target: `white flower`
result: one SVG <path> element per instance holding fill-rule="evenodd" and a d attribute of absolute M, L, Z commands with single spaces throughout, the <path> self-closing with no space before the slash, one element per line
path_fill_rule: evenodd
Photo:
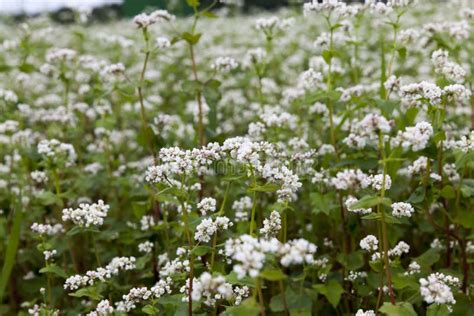
<path fill-rule="evenodd" d="M 267 238 L 274 237 L 277 235 L 281 228 L 281 217 L 278 211 L 272 211 L 269 218 L 264 219 L 263 224 L 263 228 L 260 229 L 260 233 L 264 235 L 266 239 Z"/>
<path fill-rule="evenodd" d="M 150 253 L 153 249 L 153 243 L 149 241 L 145 241 L 145 242 L 139 244 L 138 247 L 139 252 Z"/>
<path fill-rule="evenodd" d="M 308 264 L 312 264 L 314 261 L 314 255 L 317 250 L 317 246 L 310 242 L 304 239 L 300 238 L 300 239 L 291 240 L 284 244 L 281 248 L 278 254 L 282 255 L 280 262 L 285 268 L 291 265 L 301 264 L 305 263 Z"/>
<path fill-rule="evenodd" d="M 404 132 L 399 131 L 397 136 L 393 140 L 393 145 L 401 145 L 405 150 L 410 148 L 414 151 L 418 151 L 422 150 L 427 147 L 429 140 L 433 134 L 433 129 L 430 123 L 422 121 L 418 123 L 412 127 L 407 127 Z"/>
<path fill-rule="evenodd" d="M 211 66 L 212 69 L 218 72 L 223 73 L 227 73 L 237 68 L 238 64 L 236 60 L 230 57 L 218 57 Z"/>
<path fill-rule="evenodd" d="M 67 278 L 64 284 L 64 289 L 75 290 L 81 287 L 86 286 L 94 285 L 97 280 L 104 281 L 111 278 L 112 276 L 116 275 L 122 270 L 132 270 L 136 268 L 135 263 L 136 259 L 133 257 L 115 257 L 109 264 L 104 267 L 100 267 L 95 270 L 87 271 L 85 275 L 81 275 L 77 274 Z"/>
<path fill-rule="evenodd" d="M 217 231 L 221 230 L 225 230 L 234 225 L 227 217 L 217 217 L 214 221 L 210 218 L 203 219 L 200 224 L 196 227 L 195 236 L 194 235 L 195 240 L 202 242 L 210 242 L 211 238 Z"/>
<path fill-rule="evenodd" d="M 402 202 L 395 202 L 397 203 L 392 203 L 391 208 L 392 206 L 392 215 L 396 217 L 412 217 L 410 216 L 414 213 L 414 209 L 412 205 L 408 203 Z"/>
<path fill-rule="evenodd" d="M 216 211 L 216 205 L 217 203 L 215 199 L 213 198 L 203 198 L 197 205 L 198 210 L 200 211 L 203 216 L 207 215 L 208 212 L 211 213 Z"/>
<path fill-rule="evenodd" d="M 360 247 L 364 250 L 368 251 L 369 252 L 373 252 L 377 250 L 379 241 L 378 240 L 375 236 L 371 235 L 367 235 L 367 236 L 363 238 L 360 242 Z"/>
<path fill-rule="evenodd" d="M 164 37 L 157 37 L 155 41 L 156 41 L 156 44 L 157 48 L 163 50 L 170 47 L 171 45 L 171 43 L 168 38 Z"/>
<path fill-rule="evenodd" d="M 440 273 L 431 273 L 426 279 L 424 278 L 419 279 L 420 287 L 420 293 L 425 301 L 429 304 L 435 303 L 440 304 L 455 304 L 456 302 L 453 296 L 453 294 L 449 285 L 454 286 L 459 286 L 459 279 L 451 276 Z"/>
<path fill-rule="evenodd" d="M 97 226 L 103 225 L 104 220 L 109 210 L 110 206 L 105 204 L 101 199 L 96 203 L 92 204 L 88 204 L 84 203 L 79 205 L 79 208 L 75 209 L 70 208 L 62 210 L 62 221 L 72 221 L 73 223 L 82 227 L 88 227 L 92 225 Z"/>
<path fill-rule="evenodd" d="M 87 314 L 87 316 L 105 316 L 113 314 L 114 310 L 114 309 L 110 304 L 109 300 L 101 300 L 97 305 L 96 309 L 93 311 Z"/>
<path fill-rule="evenodd" d="M 377 174 L 378 175 L 371 176 L 371 184 L 373 189 L 380 191 L 384 187 L 385 190 L 389 190 L 391 186 L 391 178 L 389 175 Z"/>
<path fill-rule="evenodd" d="M 65 230 L 62 224 L 53 224 L 55 225 L 47 224 L 43 224 L 33 223 L 30 228 L 33 231 L 41 235 L 45 235 L 52 236 L 56 235 L 60 233 L 64 233 L 66 231 Z"/>

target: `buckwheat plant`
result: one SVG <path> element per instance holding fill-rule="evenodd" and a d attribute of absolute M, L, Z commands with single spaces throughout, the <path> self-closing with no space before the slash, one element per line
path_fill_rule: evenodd
<path fill-rule="evenodd" d="M 88 21 L 61 26 L 45 17 L 30 18 L 21 24 L 7 20 L 0 22 L 0 315 L 394 315 L 474 315 L 473 276 L 474 244 L 474 98 L 471 92 L 474 80 L 474 8 L 471 1 L 368 0 L 361 4 L 334 0 L 292 2 L 291 7 L 267 14 L 238 12 L 242 1 L 187 1 L 193 16 L 180 18 L 163 9 L 145 11 L 133 18 L 100 24 Z"/>

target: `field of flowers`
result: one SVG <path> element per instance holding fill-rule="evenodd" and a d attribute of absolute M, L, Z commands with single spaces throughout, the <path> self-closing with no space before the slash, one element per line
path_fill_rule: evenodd
<path fill-rule="evenodd" d="M 269 15 L 227 16 L 232 4 L 217 11 L 194 0 L 187 0 L 196 13 L 190 18 L 178 18 L 163 10 L 143 13 L 134 18 L 105 25 L 84 23 L 83 15 L 76 24 L 58 25 L 42 17 L 20 24 L 0 24 L 0 315 L 342 315 L 437 316 L 474 314 L 473 275 L 474 247 L 474 98 L 471 94 L 474 77 L 474 3 L 397 0 L 350 5 L 336 0 L 316 1 Z"/>

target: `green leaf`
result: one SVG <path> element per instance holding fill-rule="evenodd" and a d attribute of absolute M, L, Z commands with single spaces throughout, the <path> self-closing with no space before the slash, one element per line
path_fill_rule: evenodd
<path fill-rule="evenodd" d="M 449 309 L 448 309 L 447 305 L 443 304 L 442 305 L 438 304 L 431 304 L 427 309 L 427 316 L 446 316 L 450 315 Z"/>
<path fill-rule="evenodd" d="M 452 199 L 456 197 L 455 191 L 451 185 L 448 185 L 444 186 L 440 193 L 442 197 L 443 197 L 447 199 Z"/>
<path fill-rule="evenodd" d="M 329 193 L 323 194 L 318 192 L 314 192 L 310 194 L 311 201 L 311 205 L 313 206 L 312 212 L 316 214 L 320 213 L 324 213 L 328 215 L 329 215 L 330 211 L 336 207 L 338 206 L 334 203 L 335 199 L 334 197 L 335 197 L 333 193 Z"/>
<path fill-rule="evenodd" d="M 437 133 L 433 136 L 433 140 L 436 142 L 434 143 L 438 143 L 438 142 L 446 140 L 446 135 L 445 131 L 441 131 Z"/>
<path fill-rule="evenodd" d="M 402 47 L 397 50 L 397 51 L 401 59 L 406 59 L 407 53 L 407 49 L 404 47 Z"/>
<path fill-rule="evenodd" d="M 420 266 L 424 268 L 428 268 L 435 263 L 440 259 L 440 256 L 438 252 L 434 249 L 430 249 L 428 250 L 418 257 L 413 259 L 413 261 L 416 261 Z"/>
<path fill-rule="evenodd" d="M 182 38 L 187 42 L 192 45 L 194 45 L 198 43 L 200 39 L 202 34 L 200 33 L 192 34 L 188 32 L 184 32 L 183 34 L 182 32 Z"/>
<path fill-rule="evenodd" d="M 474 213 L 472 209 L 466 208 L 460 208 L 457 213 L 455 219 L 454 217 L 454 222 L 455 222 L 466 228 L 474 228 Z"/>
<path fill-rule="evenodd" d="M 45 267 L 44 267 L 38 271 L 41 273 L 51 273 L 63 278 L 67 278 L 68 276 L 64 270 L 58 266 L 54 264 L 52 264 Z"/>
<path fill-rule="evenodd" d="M 187 3 L 190 7 L 197 8 L 200 4 L 199 0 L 186 0 Z"/>
<path fill-rule="evenodd" d="M 252 298 L 250 298 L 245 300 L 240 304 L 241 305 L 229 307 L 225 310 L 224 315 L 240 316 L 256 316 L 260 314 L 260 308 L 256 301 Z"/>
<path fill-rule="evenodd" d="M 388 206 L 390 206 L 391 200 L 388 198 L 383 198 L 379 196 L 371 196 L 367 195 L 362 198 L 351 206 L 351 209 L 368 208 L 375 206 L 379 204 L 384 204 Z"/>
<path fill-rule="evenodd" d="M 410 303 L 406 302 L 399 302 L 395 304 L 391 304 L 390 302 L 385 302 L 379 310 L 381 312 L 389 316 L 417 316 L 417 314 Z"/>
<path fill-rule="evenodd" d="M 60 197 L 59 199 L 53 192 L 49 191 L 45 191 L 40 194 L 37 197 L 41 205 L 46 206 L 55 204 L 59 205 L 60 201 Z"/>
<path fill-rule="evenodd" d="M 282 280 L 287 278 L 287 277 L 281 270 L 276 268 L 274 269 L 271 268 L 267 268 L 261 272 L 260 275 L 263 278 L 270 281 L 277 281 Z"/>
<path fill-rule="evenodd" d="M 212 248 L 207 246 L 198 246 L 192 249 L 192 253 L 196 256 L 202 256 L 206 254 L 211 252 L 212 250 Z"/>
<path fill-rule="evenodd" d="M 11 275 L 12 270 L 15 262 L 21 233 L 21 226 L 23 218 L 23 210 L 17 208 L 14 212 L 12 227 L 8 239 L 6 246 L 6 251 L 4 248 L 2 254 L 4 259 L 1 273 L 0 282 L 0 301 L 2 301 L 3 296 L 9 280 Z"/>
<path fill-rule="evenodd" d="M 73 293 L 71 293 L 68 295 L 75 297 L 88 297 L 94 300 L 101 300 L 103 297 L 98 291 L 96 287 L 88 287 L 80 289 Z"/>
<path fill-rule="evenodd" d="M 91 227 L 85 228 L 87 227 L 74 226 L 73 228 L 69 230 L 66 234 L 66 236 L 73 236 L 82 233 L 90 232 L 93 233 L 100 233 L 100 230 Z"/>
<path fill-rule="evenodd" d="M 201 12 L 200 15 L 204 17 L 211 18 L 218 18 L 218 16 L 212 12 L 208 11 L 203 11 L 205 12 Z"/>
<path fill-rule="evenodd" d="M 425 195 L 425 188 L 423 187 L 418 187 L 410 196 L 407 202 L 412 203 L 420 203 L 424 201 Z"/>
<path fill-rule="evenodd" d="M 327 64 L 331 64 L 330 63 L 333 55 L 330 50 L 325 50 L 322 52 L 322 56 L 323 58 Z"/>
<path fill-rule="evenodd" d="M 148 315 L 157 315 L 159 313 L 159 309 L 153 306 L 153 305 L 147 304 L 149 305 L 145 305 L 142 309 L 142 312 Z"/>
<path fill-rule="evenodd" d="M 333 307 L 336 308 L 340 300 L 342 293 L 344 293 L 344 290 L 340 284 L 337 280 L 331 279 L 326 284 L 322 285 L 318 284 L 313 286 L 316 290 L 326 297 Z"/>
<path fill-rule="evenodd" d="M 247 190 L 252 192 L 254 192 L 252 191 L 263 192 L 275 192 L 281 187 L 276 184 L 271 183 L 267 183 L 263 185 L 258 185 L 254 187 L 251 187 Z"/>
<path fill-rule="evenodd" d="M 146 201 L 135 201 L 131 203 L 132 205 L 132 207 L 135 218 L 140 219 L 142 218 L 144 214 L 148 211 L 149 207 L 148 202 Z"/>
<path fill-rule="evenodd" d="M 356 270 L 360 268 L 364 265 L 363 255 L 361 251 L 355 251 L 349 254 L 339 253 L 337 256 L 337 260 L 345 267 L 349 270 Z"/>
<path fill-rule="evenodd" d="M 361 219 L 368 220 L 380 220 L 382 218 L 381 214 L 378 214 L 374 212 L 371 213 L 367 215 L 362 216 Z"/>
<path fill-rule="evenodd" d="M 460 169 L 466 166 L 469 162 L 473 162 L 474 160 L 474 152 L 470 151 L 472 152 L 465 153 L 460 156 L 456 161 L 455 164 L 457 169 Z"/>
<path fill-rule="evenodd" d="M 25 73 L 31 73 L 35 71 L 36 71 L 36 69 L 34 65 L 27 63 L 23 63 L 23 64 L 19 66 L 19 70 Z"/>

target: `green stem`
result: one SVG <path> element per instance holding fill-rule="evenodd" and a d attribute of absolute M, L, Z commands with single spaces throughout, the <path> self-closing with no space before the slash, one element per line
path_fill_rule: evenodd
<path fill-rule="evenodd" d="M 0 285 L 0 302 L 2 302 L 6 287 L 10 278 L 13 267 L 15 260 L 20 238 L 21 225 L 23 217 L 23 212 L 19 208 L 14 211 L 14 215 L 12 228 L 8 239 L 6 252 L 2 270 L 1 274 Z"/>
<path fill-rule="evenodd" d="M 378 211 L 381 215 L 382 229 L 382 233 L 383 257 L 384 263 L 387 280 L 389 291 L 390 300 L 392 304 L 395 304 L 395 296 L 393 290 L 392 283 L 392 279 L 389 261 L 388 252 L 389 244 L 388 242 L 387 227 L 385 219 L 385 214 L 383 204 L 379 202 L 378 207 Z M 383 175 L 381 193 L 381 197 L 383 201 L 385 194 L 385 188 L 387 172 L 386 163 L 385 151 L 384 147 L 383 136 L 381 132 L 379 134 L 379 149 L 380 149 L 383 166 Z"/>

